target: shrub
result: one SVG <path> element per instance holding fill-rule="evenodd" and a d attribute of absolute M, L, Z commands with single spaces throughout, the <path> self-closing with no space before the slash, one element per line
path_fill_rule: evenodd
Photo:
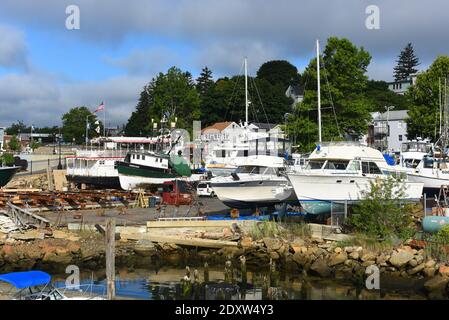
<path fill-rule="evenodd" d="M 409 213 L 410 205 L 403 204 L 401 200 L 405 194 L 405 185 L 402 177 L 390 176 L 386 179 L 381 179 L 375 182 L 370 182 L 370 190 L 363 195 L 364 197 L 353 209 L 354 215 L 349 218 L 347 222 L 355 231 L 380 239 L 393 239 L 398 236 L 401 239 L 407 239 L 414 234 L 413 223 L 412 217 Z"/>
<path fill-rule="evenodd" d="M 15 162 L 14 157 L 12 154 L 8 153 L 3 153 L 0 157 L 0 165 L 13 166 Z"/>

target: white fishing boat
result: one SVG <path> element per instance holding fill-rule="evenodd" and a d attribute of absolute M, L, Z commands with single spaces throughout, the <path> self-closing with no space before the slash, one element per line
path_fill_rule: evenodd
<path fill-rule="evenodd" d="M 93 144 L 98 144 L 97 148 L 87 147 L 83 150 L 76 150 L 75 155 L 66 157 L 67 168 L 66 175 L 68 181 L 79 186 L 83 184 L 88 186 L 95 187 L 112 188 L 116 189 L 120 188 L 119 177 L 118 171 L 115 166 L 116 161 L 123 161 L 130 150 L 149 150 L 153 149 L 157 142 L 157 138 L 145 137 L 109 137 L 107 138 L 101 137 L 92 140 Z"/>

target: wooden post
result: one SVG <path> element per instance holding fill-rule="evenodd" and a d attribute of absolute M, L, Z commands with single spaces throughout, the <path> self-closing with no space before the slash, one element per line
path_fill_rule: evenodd
<path fill-rule="evenodd" d="M 106 232 L 105 236 L 106 252 L 106 264 L 107 286 L 107 299 L 111 300 L 115 299 L 115 223 L 115 218 L 108 218 L 106 221 Z"/>

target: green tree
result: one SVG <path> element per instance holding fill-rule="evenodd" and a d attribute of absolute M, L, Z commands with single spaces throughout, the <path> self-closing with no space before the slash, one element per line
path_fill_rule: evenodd
<path fill-rule="evenodd" d="M 384 240 L 397 236 L 402 239 L 406 239 L 412 235 L 413 231 L 412 225 L 413 223 L 410 213 L 410 206 L 402 204 L 400 199 L 403 199 L 406 191 L 405 183 L 402 177 L 389 176 L 387 179 L 382 179 L 375 182 L 370 181 L 370 190 L 363 195 L 363 199 L 352 209 L 354 213 L 348 221 L 348 225 L 352 226 L 356 231 L 374 237 Z"/>
<path fill-rule="evenodd" d="M 11 125 L 11 126 L 6 129 L 8 135 L 18 135 L 19 133 L 23 133 L 31 131 L 29 130 L 30 128 L 25 125 L 23 121 L 19 120 L 18 121 L 12 124 Z"/>
<path fill-rule="evenodd" d="M 366 132 L 368 124 L 371 120 L 370 109 L 371 104 L 365 93 L 368 79 L 366 74 L 371 58 L 370 54 L 362 47 L 358 48 L 347 39 L 333 37 L 329 38 L 321 59 L 321 96 L 322 118 L 322 138 L 326 141 L 334 141 L 349 137 L 357 139 Z M 311 151 L 312 141 L 316 142 L 318 138 L 318 129 L 312 135 L 310 131 L 317 122 L 317 84 L 316 59 L 312 59 L 301 78 L 305 89 L 304 100 L 296 107 L 295 116 L 289 124 L 287 130 L 299 144 L 301 151 Z M 296 126 L 303 125 L 307 128 L 305 135 L 303 129 Z M 295 118 L 301 118 L 301 121 L 296 121 Z M 304 140 L 307 136 L 309 140 Z"/>
<path fill-rule="evenodd" d="M 21 144 L 19 140 L 16 135 L 13 135 L 10 140 L 8 144 L 9 149 L 13 151 L 17 152 L 21 150 Z"/>
<path fill-rule="evenodd" d="M 171 67 L 166 74 L 161 73 L 156 77 L 144 88 L 135 111 L 131 116 L 125 129 L 127 134 L 143 134 L 151 132 L 151 119 L 158 123 L 165 117 L 168 122 L 173 122 L 177 117 L 177 127 L 188 129 L 192 127 L 192 121 L 200 119 L 200 99 L 195 87 L 190 73 L 182 71 L 175 67 Z"/>
<path fill-rule="evenodd" d="M 71 109 L 66 113 L 62 117 L 62 131 L 63 137 L 65 141 L 70 142 L 75 141 L 75 143 L 80 144 L 84 143 L 85 139 L 86 131 L 86 120 L 87 116 L 89 125 L 88 135 L 89 139 L 100 135 L 95 130 L 97 126 L 95 123 L 98 120 L 96 115 L 90 111 L 87 107 L 83 106 L 81 107 L 76 107 Z M 102 132 L 102 128 L 103 124 L 99 121 L 100 125 L 100 132 Z"/>
<path fill-rule="evenodd" d="M 385 106 L 395 106 L 395 110 L 407 110 L 410 105 L 410 100 L 408 95 L 400 95 L 395 93 L 388 88 L 387 82 L 383 81 L 370 80 L 367 82 L 366 95 L 370 102 L 370 112 L 385 112 Z"/>
<path fill-rule="evenodd" d="M 415 68 L 420 64 L 419 60 L 415 54 L 412 44 L 408 43 L 404 49 L 403 49 L 398 57 L 397 64 L 394 68 L 394 77 L 396 81 L 405 80 L 409 79 L 410 76 L 417 73 L 419 71 Z"/>
<path fill-rule="evenodd" d="M 407 122 L 407 135 L 409 139 L 414 139 L 418 137 L 433 139 L 435 141 L 438 137 L 436 136 L 439 125 L 439 118 L 440 108 L 439 104 L 440 86 L 444 91 L 444 80 L 449 73 L 449 56 L 438 56 L 427 70 L 417 75 L 416 84 L 410 87 L 408 93 L 412 104 L 409 110 Z"/>
<path fill-rule="evenodd" d="M 196 87 L 197 91 L 201 98 L 205 95 L 214 87 L 215 83 L 212 77 L 212 72 L 207 66 L 203 68 L 201 73 L 199 77 L 197 78 L 196 83 Z"/>
<path fill-rule="evenodd" d="M 284 91 L 284 93 L 289 85 L 299 83 L 300 76 L 296 67 L 289 62 L 284 60 L 274 60 L 263 63 L 257 72 L 257 78 L 267 80 L 270 84 L 275 85 L 281 85 Z"/>

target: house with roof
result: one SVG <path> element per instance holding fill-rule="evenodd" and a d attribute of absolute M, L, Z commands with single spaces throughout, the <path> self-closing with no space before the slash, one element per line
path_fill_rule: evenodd
<path fill-rule="evenodd" d="M 415 84 L 417 76 L 416 75 L 412 75 L 407 79 L 397 81 L 389 82 L 388 83 L 388 88 L 395 93 L 400 95 L 404 95 L 407 91 L 409 87 Z"/>
<path fill-rule="evenodd" d="M 229 139 L 231 132 L 235 132 L 236 128 L 237 130 L 241 127 L 236 122 L 226 121 L 224 122 L 218 122 L 211 125 L 201 130 L 201 140 L 205 142 L 218 141 L 224 141 Z"/>
<path fill-rule="evenodd" d="M 408 110 L 391 110 L 388 112 L 377 112 L 371 113 L 372 119 L 372 123 L 369 125 L 368 132 L 366 139 L 367 144 L 382 151 L 387 150 L 394 152 L 400 151 L 402 143 L 409 141 L 407 137 L 407 125 L 406 121 L 408 116 Z"/>
<path fill-rule="evenodd" d="M 304 98 L 304 93 L 305 89 L 304 86 L 298 85 L 289 85 L 285 93 L 286 96 L 292 98 L 293 100 L 293 106 L 294 106 L 298 103 L 302 102 Z"/>

